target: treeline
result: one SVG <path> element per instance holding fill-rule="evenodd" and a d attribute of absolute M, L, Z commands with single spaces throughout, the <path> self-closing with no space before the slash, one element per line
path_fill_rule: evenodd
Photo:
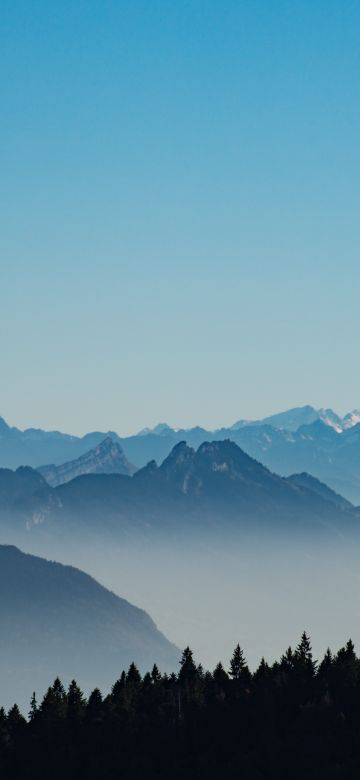
<path fill-rule="evenodd" d="M 314 661 L 308 636 L 304 633 L 296 650 L 289 648 L 279 661 L 270 666 L 263 659 L 255 672 L 251 674 L 240 646 L 236 646 L 228 671 L 219 663 L 211 674 L 195 664 L 191 650 L 187 648 L 183 654 L 178 674 L 162 675 L 156 666 L 142 678 L 134 663 L 114 684 L 110 694 L 104 697 L 96 688 L 87 700 L 74 680 L 66 691 L 57 678 L 39 705 L 33 695 L 27 719 L 23 716 L 15 704 L 8 713 L 0 709 L 0 777 L 4 780 L 52 779 L 65 778 L 71 780 L 196 780 L 266 780 L 352 780 L 360 774 L 360 663 L 351 640 L 333 656 L 329 649 L 320 663 Z"/>

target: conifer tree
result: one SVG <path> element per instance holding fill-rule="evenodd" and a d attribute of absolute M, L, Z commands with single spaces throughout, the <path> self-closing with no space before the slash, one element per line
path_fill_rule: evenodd
<path fill-rule="evenodd" d="M 103 714 L 103 702 L 102 695 L 99 689 L 95 688 L 91 693 L 88 699 L 86 707 L 86 719 L 91 722 L 95 723 L 101 721 Z"/>
<path fill-rule="evenodd" d="M 254 677 L 257 683 L 263 683 L 267 681 L 271 678 L 271 670 L 269 666 L 264 657 L 262 657 L 259 666 L 255 672 Z"/>
<path fill-rule="evenodd" d="M 15 738 L 19 738 L 25 730 L 26 726 L 26 721 L 21 713 L 17 704 L 14 704 L 12 708 L 9 711 L 7 717 L 7 728 L 11 737 Z"/>
<path fill-rule="evenodd" d="M 126 676 L 126 685 L 128 686 L 137 687 L 140 685 L 141 681 L 141 676 L 139 671 L 135 663 L 131 663 L 128 672 Z"/>
<path fill-rule="evenodd" d="M 152 688 L 153 684 L 152 677 L 150 672 L 146 672 L 143 678 L 142 683 L 142 688 L 145 692 L 146 691 Z"/>
<path fill-rule="evenodd" d="M 309 637 L 304 630 L 301 639 L 295 651 L 294 658 L 294 666 L 295 670 L 307 675 L 314 676 L 316 669 L 316 662 L 313 660 L 311 643 Z"/>
<path fill-rule="evenodd" d="M 151 678 L 153 683 L 155 684 L 160 682 L 161 680 L 161 674 L 156 664 L 154 664 L 151 673 Z"/>
<path fill-rule="evenodd" d="M 327 649 L 321 662 L 318 670 L 319 677 L 327 677 L 332 666 L 334 662 L 333 656 L 329 647 Z"/>
<path fill-rule="evenodd" d="M 35 692 L 33 692 L 30 702 L 30 708 L 28 716 L 31 723 L 36 717 L 38 711 L 38 707 Z"/>
<path fill-rule="evenodd" d="M 84 715 L 85 709 L 85 698 L 82 692 L 74 679 L 69 686 L 67 696 L 67 717 L 75 721 L 80 721 Z"/>
<path fill-rule="evenodd" d="M 40 713 L 44 716 L 51 718 L 63 718 L 66 714 L 66 695 L 65 690 L 59 678 L 56 678 L 52 686 L 49 687 L 42 701 L 40 708 Z"/>
<path fill-rule="evenodd" d="M 230 662 L 230 669 L 229 673 L 233 680 L 241 680 L 245 682 L 248 682 L 250 678 L 250 673 L 245 659 L 244 654 L 239 644 L 237 644 Z"/>
<path fill-rule="evenodd" d="M 182 657 L 180 663 L 180 669 L 178 679 L 181 684 L 188 683 L 192 683 L 197 677 L 197 669 L 193 659 L 193 654 L 190 648 L 186 647 L 182 654 Z"/>
<path fill-rule="evenodd" d="M 344 647 L 339 650 L 334 660 L 334 677 L 337 681 L 337 687 L 342 686 L 346 686 L 351 687 L 355 685 L 360 678 L 360 674 L 359 661 L 356 656 L 354 644 L 350 638 Z"/>
<path fill-rule="evenodd" d="M 289 673 L 294 670 L 294 661 L 295 657 L 291 646 L 289 646 L 286 651 L 282 656 L 280 662 L 279 669 L 280 667 L 281 672 Z"/>
<path fill-rule="evenodd" d="M 216 683 L 220 685 L 226 685 L 229 679 L 228 675 L 223 666 L 221 662 L 219 662 L 215 668 L 213 674 L 213 678 Z"/>
<path fill-rule="evenodd" d="M 4 708 L 2 706 L 0 709 L 0 746 L 6 742 L 7 736 L 7 716 Z"/>
<path fill-rule="evenodd" d="M 114 684 L 111 690 L 111 695 L 114 700 L 116 700 L 120 698 L 122 694 L 125 689 L 126 683 L 126 675 L 125 671 L 123 671 L 120 677 Z"/>

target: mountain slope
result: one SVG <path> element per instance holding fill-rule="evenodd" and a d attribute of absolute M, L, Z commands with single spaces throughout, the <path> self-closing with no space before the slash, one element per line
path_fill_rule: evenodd
<path fill-rule="evenodd" d="M 59 466 L 51 465 L 38 467 L 37 471 L 42 475 L 49 485 L 53 487 L 66 483 L 79 476 L 86 474 L 110 474 L 114 473 L 132 475 L 137 469 L 127 460 L 119 443 L 108 436 L 98 445 L 77 459 L 63 464 Z"/>
<path fill-rule="evenodd" d="M 321 528 L 338 529 L 357 521 L 357 512 L 351 507 L 341 507 L 313 490 L 280 477 L 249 456 L 230 440 L 203 444 L 196 450 L 182 442 L 176 445 L 160 467 L 153 461 L 130 477 L 122 475 L 85 475 L 53 489 L 48 486 L 14 501 L 11 512 L 7 501 L 4 512 L 0 501 L 0 518 L 4 524 L 11 515 L 12 526 L 31 529 L 36 533 L 57 531 L 67 535 L 76 531 L 129 538 L 135 535 L 204 533 L 214 529 L 221 533 L 233 532 L 243 529 L 265 528 L 271 532 L 281 527 L 290 531 L 302 528 L 317 530 Z"/>
<path fill-rule="evenodd" d="M 289 476 L 293 473 L 307 472 L 326 484 L 355 504 L 360 504 L 360 413 L 355 410 L 342 418 L 330 409 L 315 410 L 311 405 L 293 409 L 255 422 L 241 421 L 230 428 L 225 428 L 210 432 L 198 427 L 187 430 L 175 430 L 163 423 L 149 432 L 145 430 L 138 435 L 121 438 L 114 433 L 108 434 L 114 442 L 120 445 L 127 460 L 139 469 L 151 460 L 162 461 L 177 443 L 185 440 L 189 446 L 197 448 L 205 441 L 231 439 L 250 455 L 278 473 Z M 8 425 L 0 418 L 0 466 L 15 468 L 22 464 L 36 466 L 40 463 L 52 463 L 57 466 L 77 459 L 99 445 L 106 437 L 105 433 L 93 432 L 81 438 L 55 432 L 48 432 L 32 429 L 21 431 Z"/>
<path fill-rule="evenodd" d="M 77 458 L 102 442 L 108 435 L 115 441 L 121 441 L 115 432 L 93 432 L 80 437 L 62 433 L 58 431 L 44 431 L 40 429 L 29 428 L 23 431 L 15 427 L 11 427 L 0 417 L 0 467 L 10 468 L 14 469 L 22 465 L 28 465 L 36 468 L 39 463 L 44 464 L 53 463 L 58 465 Z"/>
<path fill-rule="evenodd" d="M 325 484 L 305 472 L 292 475 L 286 479 L 291 483 L 312 491 L 326 500 L 331 502 L 343 509 L 351 509 L 353 505 L 342 496 L 332 490 Z"/>
<path fill-rule="evenodd" d="M 87 690 L 99 682 L 105 689 L 133 660 L 143 669 L 149 668 L 155 662 L 166 671 L 176 669 L 179 654 L 176 648 L 160 633 L 147 613 L 109 591 L 89 576 L 77 569 L 25 554 L 15 547 L 0 545 L 0 674 L 3 704 L 8 691 L 26 703 L 35 686 L 41 693 L 57 674 L 67 682 L 74 676 Z"/>
<path fill-rule="evenodd" d="M 27 498 L 41 490 L 46 489 L 46 482 L 42 476 L 36 471 L 29 467 L 19 467 L 15 472 L 10 469 L 0 469 L 0 509 L 5 510 L 14 506 L 17 502 Z"/>

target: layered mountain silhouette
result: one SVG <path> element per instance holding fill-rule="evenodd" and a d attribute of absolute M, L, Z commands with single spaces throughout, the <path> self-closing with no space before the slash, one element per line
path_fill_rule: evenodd
<path fill-rule="evenodd" d="M 48 484 L 54 487 L 66 483 L 79 476 L 86 474 L 114 474 L 112 473 L 131 475 L 136 471 L 136 467 L 127 460 L 121 447 L 117 441 L 113 441 L 111 437 L 107 436 L 102 442 L 85 454 L 74 460 L 58 466 L 54 464 L 46 466 L 38 467 L 37 471 L 44 477 Z"/>
<path fill-rule="evenodd" d="M 91 432 L 82 437 L 75 436 L 55 431 L 45 431 L 41 429 L 30 428 L 23 431 L 15 427 L 10 426 L 0 417 L 0 467 L 16 468 L 22 465 L 36 467 L 40 464 L 51 464 L 60 465 L 66 462 L 76 459 L 98 445 L 109 435 L 113 441 L 121 441 L 115 432 Z"/>
<path fill-rule="evenodd" d="M 47 483 L 41 475 L 35 470 L 29 467 L 19 467 L 15 472 L 10 469 L 0 469 L 0 508 L 3 512 L 13 507 L 23 499 L 26 500 L 32 495 L 46 488 Z"/>
<path fill-rule="evenodd" d="M 333 503 L 340 508 L 345 509 L 351 509 L 353 504 L 339 494 L 332 490 L 324 483 L 305 472 L 298 474 L 294 474 L 287 478 L 291 483 L 310 490 L 320 496 L 324 499 Z"/>
<path fill-rule="evenodd" d="M 33 429 L 22 431 L 12 428 L 0 419 L 0 466 L 14 468 L 23 465 L 36 466 L 47 463 L 57 466 L 76 460 L 100 445 L 108 437 L 122 448 L 125 459 L 139 469 L 153 459 L 160 462 L 166 458 L 177 443 L 184 441 L 190 446 L 197 448 L 205 441 L 231 439 L 250 455 L 266 465 L 270 469 L 285 476 L 306 471 L 355 504 L 360 504 L 360 413 L 356 410 L 341 417 L 330 409 L 315 410 L 312 406 L 297 407 L 257 421 L 240 420 L 228 428 L 211 431 L 198 427 L 177 430 L 162 422 L 153 429 L 143 429 L 138 435 L 120 438 L 116 433 L 92 432 L 81 438 L 57 432 L 49 432 Z M 55 471 L 53 485 L 58 480 Z M 48 470 L 48 479 L 52 480 Z"/>
<path fill-rule="evenodd" d="M 112 593 L 82 571 L 21 552 L 17 547 L 0 545 L 0 680 L 3 704 L 11 704 L 16 699 L 27 707 L 29 698 L 35 687 L 40 695 L 58 674 L 67 683 L 74 677 L 88 690 L 98 684 L 106 689 L 133 660 L 143 670 L 150 668 L 154 662 L 167 671 L 177 670 L 179 651 L 159 631 L 147 613 Z"/>
<path fill-rule="evenodd" d="M 2 524 L 37 532 L 59 530 L 66 533 L 69 528 L 103 534 L 110 532 L 112 536 L 171 532 L 177 535 L 216 529 L 222 533 L 247 528 L 253 530 L 258 527 L 270 530 L 326 529 L 337 532 L 359 521 L 357 510 L 326 487 L 304 476 L 285 479 L 273 473 L 238 447 L 233 441 L 204 442 L 196 451 L 181 441 L 159 467 L 154 460 L 131 477 L 123 475 L 88 474 L 52 489 L 40 475 L 29 481 L 28 470 L 19 469 L 11 478 L 9 492 L 3 489 L 0 499 L 0 517 Z M 12 485 L 15 479 L 24 482 L 24 490 L 14 491 Z M 37 479 L 43 480 L 39 485 Z"/>

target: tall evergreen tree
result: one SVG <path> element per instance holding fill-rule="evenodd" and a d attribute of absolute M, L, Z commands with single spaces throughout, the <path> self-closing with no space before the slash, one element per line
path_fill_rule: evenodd
<path fill-rule="evenodd" d="M 111 691 L 111 695 L 114 700 L 118 700 L 122 695 L 125 689 L 126 685 L 126 673 L 127 672 L 123 671 L 120 677 L 114 684 L 112 687 Z"/>
<path fill-rule="evenodd" d="M 245 659 L 243 651 L 238 643 L 234 651 L 233 655 L 230 661 L 230 669 L 229 673 L 233 680 L 236 680 L 245 682 L 249 682 L 250 678 L 250 672 Z"/>
<path fill-rule="evenodd" d="M 197 669 L 193 659 L 193 654 L 190 648 L 186 647 L 182 654 L 182 657 L 180 663 L 180 669 L 178 677 L 181 684 L 194 682 L 197 677 Z"/>
<path fill-rule="evenodd" d="M 12 708 L 9 711 L 7 717 L 7 728 L 9 732 L 10 737 L 14 739 L 21 738 L 21 735 L 25 732 L 26 726 L 26 720 L 21 713 L 17 704 L 14 704 Z"/>
<path fill-rule="evenodd" d="M 151 678 L 153 683 L 155 684 L 160 682 L 161 680 L 161 674 L 156 664 L 154 664 L 151 673 Z"/>
<path fill-rule="evenodd" d="M 73 721 L 81 721 L 85 713 L 85 706 L 86 704 L 84 695 L 75 680 L 72 680 L 69 686 L 67 696 L 67 717 Z"/>
<path fill-rule="evenodd" d="M 64 718 L 66 714 L 66 695 L 65 690 L 59 678 L 56 678 L 52 686 L 49 687 L 44 697 L 40 706 L 40 711 L 41 715 L 51 719 Z"/>
<path fill-rule="evenodd" d="M 219 662 L 215 668 L 213 674 L 213 678 L 216 683 L 222 686 L 226 685 L 229 680 L 229 679 L 228 675 L 223 666 L 221 662 Z"/>
<path fill-rule="evenodd" d="M 126 677 L 126 685 L 129 686 L 137 687 L 140 685 L 141 681 L 141 675 L 138 668 L 135 664 L 136 663 L 131 663 L 128 671 Z"/>
<path fill-rule="evenodd" d="M 295 651 L 294 658 L 294 666 L 295 670 L 308 675 L 314 676 L 316 669 L 316 663 L 313 659 L 311 642 L 309 637 L 304 630 L 301 639 Z"/>
<path fill-rule="evenodd" d="M 28 716 L 30 722 L 34 721 L 38 712 L 38 708 L 35 691 L 33 693 L 30 702 L 30 708 Z"/>
<path fill-rule="evenodd" d="M 103 702 L 102 695 L 99 689 L 95 688 L 91 693 L 88 699 L 86 710 L 86 719 L 92 723 L 96 723 L 101 721 L 103 717 Z"/>

